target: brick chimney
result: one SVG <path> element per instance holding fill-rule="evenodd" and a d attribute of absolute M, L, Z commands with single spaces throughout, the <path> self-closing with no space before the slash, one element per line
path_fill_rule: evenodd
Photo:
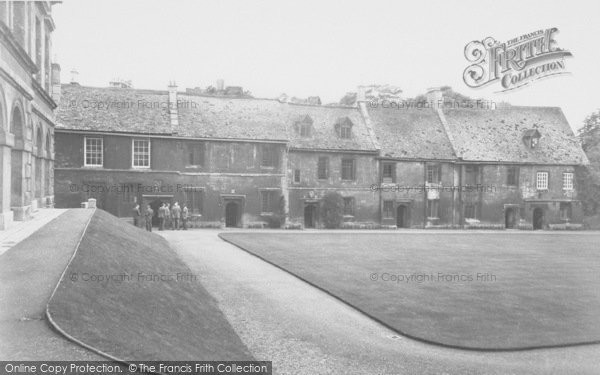
<path fill-rule="evenodd" d="M 364 86 L 358 86 L 357 89 L 357 93 L 356 102 L 358 103 L 366 101 L 366 87 Z"/>
<path fill-rule="evenodd" d="M 432 107 L 435 108 L 442 108 L 443 106 L 443 94 L 441 88 L 442 87 L 433 87 L 428 89 L 426 94 L 427 100 Z"/>
<path fill-rule="evenodd" d="M 218 79 L 216 82 L 216 88 L 217 92 L 221 92 L 224 91 L 224 80 L 222 79 Z"/>
<path fill-rule="evenodd" d="M 51 96 L 55 103 L 59 103 L 61 98 L 61 81 L 60 76 L 61 70 L 60 65 L 56 63 L 51 63 L 51 78 L 52 92 Z"/>
<path fill-rule="evenodd" d="M 168 84 L 170 85 L 168 87 L 169 112 L 171 131 L 171 133 L 177 133 L 178 125 L 178 107 L 177 90 L 177 86 L 174 80 Z"/>
<path fill-rule="evenodd" d="M 78 79 L 79 73 L 77 70 L 73 69 L 70 73 L 71 73 L 71 77 L 70 84 L 75 85 L 79 85 L 79 83 Z"/>

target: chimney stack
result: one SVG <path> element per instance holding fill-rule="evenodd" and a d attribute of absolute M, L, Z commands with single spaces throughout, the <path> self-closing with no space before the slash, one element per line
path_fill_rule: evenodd
<path fill-rule="evenodd" d="M 441 88 L 442 87 L 434 87 L 427 89 L 427 91 L 426 96 L 428 101 L 433 108 L 439 108 L 443 107 L 443 94 Z"/>
<path fill-rule="evenodd" d="M 357 93 L 356 102 L 358 103 L 366 101 L 366 87 L 364 86 L 358 86 L 357 89 Z"/>
<path fill-rule="evenodd" d="M 169 111 L 171 130 L 172 133 L 177 133 L 178 123 L 178 107 L 177 90 L 177 86 L 174 80 L 169 83 L 168 89 Z"/>
<path fill-rule="evenodd" d="M 216 88 L 217 92 L 222 92 L 224 89 L 224 80 L 222 79 L 218 79 L 216 82 Z"/>
<path fill-rule="evenodd" d="M 71 77 L 70 84 L 79 85 L 78 78 L 79 73 L 77 70 L 73 69 L 70 73 L 71 73 Z"/>
<path fill-rule="evenodd" d="M 61 81 L 60 76 L 61 70 L 60 65 L 56 63 L 52 63 L 51 66 L 51 73 L 52 97 L 56 104 L 60 102 L 61 94 Z"/>

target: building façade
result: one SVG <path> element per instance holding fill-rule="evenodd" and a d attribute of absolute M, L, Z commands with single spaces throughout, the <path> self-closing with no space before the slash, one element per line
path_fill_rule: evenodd
<path fill-rule="evenodd" d="M 0 195 L 0 229 L 5 229 L 14 221 L 28 220 L 39 207 L 52 207 L 54 198 L 53 185 L 54 151 L 53 147 L 55 120 L 53 111 L 56 107 L 56 94 L 60 89 L 60 66 L 51 62 L 52 34 L 55 28 L 51 12 L 53 1 L 1 1 L 0 6 Z"/>
<path fill-rule="evenodd" d="M 254 227 L 262 224 L 295 223 L 308 228 L 322 226 L 319 212 L 321 199 L 327 192 L 337 192 L 344 198 L 344 227 L 371 227 L 375 225 L 410 228 L 437 227 L 474 227 L 543 228 L 550 224 L 581 222 L 581 206 L 576 197 L 573 174 L 575 168 L 588 162 L 559 108 L 508 107 L 494 110 L 430 108 L 415 109 L 375 108 L 360 98 L 356 107 L 296 104 L 275 100 L 182 93 L 173 85 L 166 91 L 140 90 L 119 87 L 97 88 L 69 84 L 62 86 L 62 97 L 57 114 L 55 191 L 57 207 L 76 207 L 89 198 L 96 198 L 98 206 L 120 217 L 130 216 L 134 203 L 155 208 L 161 203 L 186 202 L 199 226 Z M 430 94 L 434 103 L 440 93 L 434 90 Z"/>

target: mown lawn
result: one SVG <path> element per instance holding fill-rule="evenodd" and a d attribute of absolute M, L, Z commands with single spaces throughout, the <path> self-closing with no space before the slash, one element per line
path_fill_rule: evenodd
<path fill-rule="evenodd" d="M 140 230 L 101 210 L 97 210 L 92 218 L 78 250 L 55 294 L 48 304 L 48 311 L 57 325 L 73 337 L 105 353 L 127 360 L 253 360 L 252 356 L 220 310 L 215 299 L 208 293 L 200 283 L 199 275 L 194 275 L 161 236 Z"/>
<path fill-rule="evenodd" d="M 425 233 L 341 233 L 223 233 L 222 238 L 316 285 L 398 331 L 409 336 L 441 344 L 476 349 L 515 349 L 600 341 L 600 236 L 585 234 L 500 233 L 496 234 L 468 233 L 431 234 Z"/>

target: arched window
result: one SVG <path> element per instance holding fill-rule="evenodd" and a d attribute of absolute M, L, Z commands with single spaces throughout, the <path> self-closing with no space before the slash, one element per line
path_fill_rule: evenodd
<path fill-rule="evenodd" d="M 10 125 L 10 133 L 14 134 L 16 139 L 23 139 L 23 132 L 24 122 L 23 115 L 21 109 L 16 105 L 13 110 Z"/>

